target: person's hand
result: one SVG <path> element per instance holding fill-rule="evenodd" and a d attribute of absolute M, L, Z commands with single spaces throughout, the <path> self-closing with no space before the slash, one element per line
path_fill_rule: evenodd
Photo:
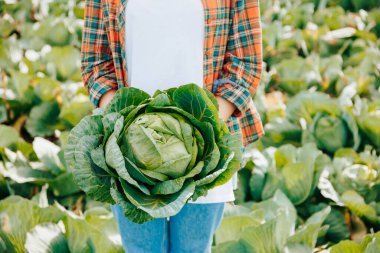
<path fill-rule="evenodd" d="M 235 105 L 223 98 L 219 96 L 216 96 L 216 100 L 218 101 L 219 105 L 219 118 L 223 119 L 225 121 L 230 117 L 235 110 L 236 109 Z"/>
<path fill-rule="evenodd" d="M 99 101 L 99 108 L 104 108 L 111 100 L 116 92 L 116 90 L 110 90 L 108 91 L 102 95 Z"/>

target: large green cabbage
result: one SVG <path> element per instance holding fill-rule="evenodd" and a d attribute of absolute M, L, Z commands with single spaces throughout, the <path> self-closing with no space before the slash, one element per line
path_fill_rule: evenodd
<path fill-rule="evenodd" d="M 65 150 L 65 158 L 68 165 L 72 170 L 75 180 L 81 189 L 94 199 L 98 201 L 121 205 L 127 217 L 137 223 L 143 223 L 155 218 L 168 217 L 176 214 L 190 198 L 194 201 L 200 196 L 205 196 L 208 190 L 227 182 L 240 167 L 242 141 L 241 132 L 230 133 L 225 123 L 219 118 L 218 104 L 212 93 L 194 84 L 188 84 L 156 93 L 152 97 L 143 91 L 132 87 L 119 89 L 109 104 L 103 109 L 96 109 L 93 114 L 85 117 L 71 130 Z"/>

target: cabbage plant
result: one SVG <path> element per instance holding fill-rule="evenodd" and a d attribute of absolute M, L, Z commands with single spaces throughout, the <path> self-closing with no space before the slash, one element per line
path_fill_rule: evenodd
<path fill-rule="evenodd" d="M 296 206 L 303 204 L 315 194 L 319 179 L 323 171 L 329 168 L 331 162 L 328 156 L 318 149 L 314 143 L 308 143 L 303 146 L 298 148 L 290 144 L 283 145 L 278 148 L 271 147 L 264 150 L 262 154 L 257 154 L 252 176 L 249 183 L 252 197 L 256 201 L 266 200 L 272 197 L 279 188 L 291 201 Z"/>
<path fill-rule="evenodd" d="M 340 148 L 347 147 L 351 147 L 356 150 L 357 150 L 360 144 L 360 137 L 358 127 L 353 117 L 349 113 L 343 112 L 337 115 L 329 115 L 325 113 L 317 113 L 313 120 L 313 124 L 311 126 L 311 132 L 313 135 L 314 140 L 317 144 L 319 148 L 328 152 L 333 153 Z"/>
<path fill-rule="evenodd" d="M 340 148 L 348 147 L 357 150 L 359 147 L 361 140 L 359 133 L 359 129 L 353 116 L 347 109 L 340 105 L 338 100 L 330 97 L 329 95 L 319 92 L 309 93 L 311 92 L 301 92 L 295 96 L 288 102 L 286 111 L 288 120 L 294 124 L 299 123 L 304 129 L 302 136 L 302 141 L 303 143 L 313 142 L 317 144 L 318 148 L 328 153 L 332 154 Z"/>
<path fill-rule="evenodd" d="M 380 130 L 379 126 L 380 122 L 380 101 L 369 102 L 364 98 L 361 102 L 358 98 L 357 104 L 360 109 L 357 116 L 357 120 L 360 128 L 364 135 L 367 139 L 369 143 L 379 149 L 380 147 Z"/>
<path fill-rule="evenodd" d="M 168 217 L 176 214 L 190 198 L 194 201 L 199 197 L 207 194 L 208 190 L 227 182 L 240 167 L 242 140 L 240 130 L 231 135 L 225 122 L 219 118 L 218 104 L 213 94 L 206 89 L 201 88 L 195 84 L 188 84 L 162 91 L 158 90 L 152 97 L 140 89 L 129 87 L 118 89 L 114 97 L 104 109 L 95 109 L 92 115 L 85 116 L 70 132 L 65 150 L 65 157 L 68 167 L 72 169 L 75 180 L 79 187 L 95 200 L 120 205 L 129 219 L 137 223 L 143 223 L 155 218 Z"/>
<path fill-rule="evenodd" d="M 330 206 L 326 206 L 314 213 L 299 225 L 296 208 L 283 192 L 278 188 L 271 198 L 260 202 L 256 202 L 252 205 L 234 207 L 233 209 L 227 206 L 225 216 L 215 234 L 215 245 L 212 252 L 225 253 L 235 252 L 280 253 L 296 253 L 300 252 L 305 253 L 311 253 L 316 246 L 318 237 L 324 234 L 328 225 L 324 225 L 332 209 Z"/>

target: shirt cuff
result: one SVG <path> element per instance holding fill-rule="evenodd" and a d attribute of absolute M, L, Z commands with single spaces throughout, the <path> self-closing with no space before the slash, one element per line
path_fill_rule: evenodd
<path fill-rule="evenodd" d="M 91 88 L 89 90 L 89 98 L 95 108 L 99 108 L 99 102 L 102 95 L 110 90 L 116 90 L 117 88 L 117 86 L 111 82 L 102 82 L 102 84 L 99 83 L 99 81 L 97 82 L 95 82 Z"/>
<path fill-rule="evenodd" d="M 245 88 L 226 78 L 214 80 L 213 85 L 213 92 L 215 96 L 219 96 L 225 99 L 233 104 L 236 108 L 232 115 L 238 117 L 240 117 L 246 110 L 249 104 L 252 99 L 249 91 Z"/>

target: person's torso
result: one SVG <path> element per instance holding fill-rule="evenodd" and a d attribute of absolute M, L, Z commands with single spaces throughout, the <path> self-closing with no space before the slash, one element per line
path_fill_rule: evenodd
<path fill-rule="evenodd" d="M 204 35 L 203 42 L 203 81 L 204 87 L 212 91 L 213 81 L 217 79 L 222 66 L 225 55 L 229 30 L 232 23 L 232 15 L 233 7 L 230 5 L 234 4 L 235 0 L 222 0 L 218 1 L 212 0 L 199 0 L 203 6 Z M 114 59 L 118 88 L 128 86 L 128 72 L 125 48 L 126 26 L 126 17 L 127 7 L 130 0 L 108 0 L 101 3 L 103 11 L 107 33 L 111 51 Z"/>
<path fill-rule="evenodd" d="M 218 1 L 212 0 L 201 0 L 203 5 L 204 15 L 203 70 L 203 83 L 205 88 L 213 92 L 213 83 L 218 77 L 224 62 L 227 45 L 227 41 L 229 32 L 232 22 L 233 5 L 236 0 L 222 0 Z M 118 88 L 128 86 L 128 73 L 126 65 L 125 52 L 125 28 L 126 24 L 125 15 L 126 7 L 128 0 L 111 0 L 100 3 L 104 16 L 107 36 L 110 47 L 106 52 L 111 53 L 114 61 L 116 78 Z M 254 105 L 250 103 L 245 113 L 239 117 L 231 116 L 226 122 L 228 127 L 231 132 L 242 131 L 244 147 L 257 140 L 264 132 L 260 117 Z"/>
<path fill-rule="evenodd" d="M 126 7 L 125 16 L 126 23 L 125 32 L 125 50 L 126 66 L 128 74 L 128 85 L 142 89 L 152 95 L 158 89 L 162 90 L 188 83 L 195 83 L 203 88 L 203 59 L 204 15 L 203 8 L 201 0 L 164 0 L 160 1 L 152 0 L 129 0 Z"/>

